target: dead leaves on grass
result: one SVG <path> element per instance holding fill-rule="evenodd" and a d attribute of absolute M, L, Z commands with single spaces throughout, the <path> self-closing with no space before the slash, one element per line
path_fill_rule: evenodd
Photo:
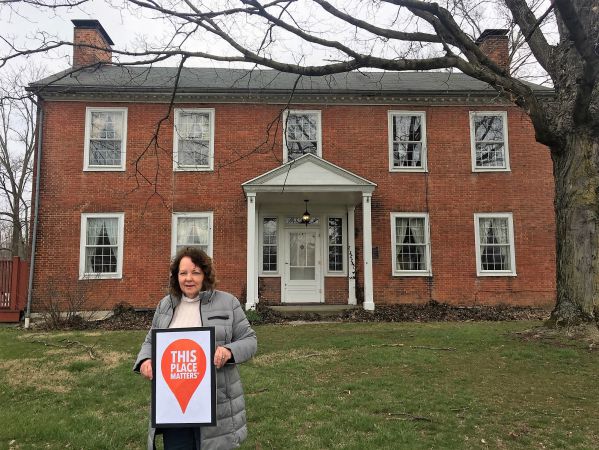
<path fill-rule="evenodd" d="M 86 345 L 78 341 L 72 341 L 65 339 L 53 342 L 48 340 L 49 336 L 41 334 L 32 336 L 25 340 L 36 345 L 43 345 L 50 348 L 41 358 L 25 358 L 0 361 L 0 369 L 5 375 L 4 379 L 11 387 L 20 388 L 25 387 L 57 393 L 68 393 L 76 384 L 76 373 L 69 369 L 78 364 L 84 364 L 86 374 L 100 373 L 115 367 L 125 360 L 130 359 L 130 355 L 124 352 L 108 351 L 102 351 L 93 346 Z"/>

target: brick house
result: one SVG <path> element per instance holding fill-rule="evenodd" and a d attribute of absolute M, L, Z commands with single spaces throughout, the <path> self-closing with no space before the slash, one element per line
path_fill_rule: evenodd
<path fill-rule="evenodd" d="M 43 133 L 40 146 L 39 207 L 33 287 L 33 310 L 51 290 L 65 291 L 76 288 L 85 291 L 91 308 L 108 309 L 123 300 L 138 308 L 153 308 L 166 290 L 169 260 L 179 246 L 198 245 L 214 257 L 221 288 L 245 300 L 248 308 L 257 304 L 360 304 L 371 311 L 377 304 L 418 303 L 434 300 L 458 305 L 499 304 L 551 306 L 555 300 L 555 235 L 552 166 L 548 150 L 534 140 L 534 130 L 526 114 L 499 96 L 489 85 L 459 73 L 352 73 L 319 78 L 302 77 L 266 70 L 184 68 L 170 109 L 177 68 L 112 66 L 110 52 L 74 46 L 74 66 L 101 65 L 70 75 L 58 74 L 29 86 L 40 98 Z M 111 47 L 112 41 L 97 20 L 75 21 L 75 43 Z M 507 62 L 507 38 L 496 29 L 483 33 L 479 45 L 501 64 Z M 536 87 L 541 95 L 552 95 L 552 90 Z"/>

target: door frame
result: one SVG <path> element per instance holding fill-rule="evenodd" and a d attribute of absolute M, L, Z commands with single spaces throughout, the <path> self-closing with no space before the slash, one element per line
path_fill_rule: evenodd
<path fill-rule="evenodd" d="M 316 236 L 315 261 L 316 273 L 315 285 L 319 292 L 319 300 L 315 302 L 305 302 L 313 304 L 324 304 L 324 275 L 322 249 L 323 244 L 321 227 L 320 223 L 317 225 L 289 225 L 285 224 L 283 228 L 283 268 L 281 276 L 281 304 L 299 304 L 304 302 L 296 302 L 287 300 L 287 293 L 286 286 L 288 279 L 289 267 L 288 263 L 289 259 L 289 232 L 294 231 L 303 231 L 314 232 Z"/>

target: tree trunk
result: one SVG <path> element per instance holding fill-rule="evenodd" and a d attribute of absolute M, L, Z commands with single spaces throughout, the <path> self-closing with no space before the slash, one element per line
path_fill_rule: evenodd
<path fill-rule="evenodd" d="M 12 256 L 19 256 L 21 259 L 25 258 L 25 248 L 23 236 L 23 231 L 21 225 L 20 211 L 18 207 L 15 207 L 11 213 L 12 215 L 12 227 L 11 248 L 11 252 Z M 17 203 L 17 200 L 14 201 Z"/>
<path fill-rule="evenodd" d="M 599 139 L 591 130 L 579 127 L 572 130 L 566 138 L 564 148 L 552 148 L 556 195 L 555 199 L 557 254 L 557 302 L 549 323 L 558 326 L 566 326 L 599 321 L 599 263 L 598 258 L 599 244 Z"/>

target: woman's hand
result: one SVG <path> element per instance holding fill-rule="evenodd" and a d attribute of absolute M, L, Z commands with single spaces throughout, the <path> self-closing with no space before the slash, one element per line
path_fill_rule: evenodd
<path fill-rule="evenodd" d="M 153 376 L 152 366 L 151 359 L 148 359 L 144 360 L 140 367 L 140 371 L 141 375 L 149 380 L 152 380 Z"/>
<path fill-rule="evenodd" d="M 214 364 L 218 370 L 219 369 L 222 368 L 226 363 L 228 361 L 231 359 L 232 355 L 231 351 L 228 348 L 220 346 L 216 348 L 214 359 Z"/>

